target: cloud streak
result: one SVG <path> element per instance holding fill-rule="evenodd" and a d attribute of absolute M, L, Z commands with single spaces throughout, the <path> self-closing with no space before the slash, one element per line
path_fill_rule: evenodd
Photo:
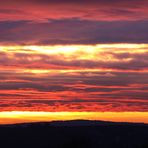
<path fill-rule="evenodd" d="M 35 23 L 28 21 L 6 21 L 0 22 L 0 29 L 1 33 L 0 42 L 1 45 L 15 45 L 19 44 L 24 45 L 39 45 L 72 44 L 85 44 L 90 45 L 88 44 L 109 43 L 147 43 L 148 31 L 147 29 L 148 21 L 115 21 L 111 22 L 101 21 L 87 21 L 75 19 L 70 19 L 66 20 L 54 20 L 42 23 L 41 22 Z"/>
<path fill-rule="evenodd" d="M 1 20 L 25 20 L 42 21 L 46 21 L 49 19 L 61 19 L 78 18 L 82 20 L 105 20 L 109 21 L 116 20 L 136 20 L 147 19 L 148 10 L 147 12 L 147 10 L 148 2 L 144 0 L 138 1 L 140 0 L 134 0 L 130 1 L 126 0 L 125 1 L 119 0 L 110 0 L 112 1 L 106 0 L 101 0 L 83 1 L 85 0 L 75 1 L 72 0 L 68 1 L 58 1 L 60 0 L 55 1 L 37 0 L 39 1 L 30 0 L 32 1 L 24 0 L 19 0 L 21 1 L 15 0 L 11 0 L 13 1 L 1 2 L 0 3 L 1 8 L 0 15 Z"/>

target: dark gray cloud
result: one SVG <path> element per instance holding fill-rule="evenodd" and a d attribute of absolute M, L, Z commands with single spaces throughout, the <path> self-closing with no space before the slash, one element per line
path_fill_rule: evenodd
<path fill-rule="evenodd" d="M 91 21 L 84 21 L 76 19 L 73 19 L 69 20 L 52 20 L 48 22 L 44 23 L 33 23 L 25 21 L 12 22 L 10 21 L 4 22 L 0 22 L 0 29 L 1 33 L 0 42 L 2 44 L 39 44 L 43 45 L 54 44 L 86 44 L 109 43 L 147 43 L 148 34 L 148 30 L 147 28 L 148 22 L 146 21 L 115 21 L 111 22 Z"/>

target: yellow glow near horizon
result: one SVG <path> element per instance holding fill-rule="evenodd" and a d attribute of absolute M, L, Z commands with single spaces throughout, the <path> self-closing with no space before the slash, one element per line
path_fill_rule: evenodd
<path fill-rule="evenodd" d="M 37 112 L 17 111 L 14 111 L 10 112 L 0 112 L 0 124 L 11 124 L 16 123 L 35 122 L 42 122 L 47 121 L 66 120 L 73 120 L 77 119 L 94 120 L 102 120 L 106 121 L 123 122 L 137 122 L 148 123 L 148 112 Z"/>
<path fill-rule="evenodd" d="M 92 53 L 98 51 L 98 50 L 101 51 L 113 49 L 118 49 L 118 50 L 114 52 L 123 52 L 123 49 L 133 49 L 135 50 L 130 50 L 130 52 L 140 52 L 144 52 L 148 50 L 148 44 L 98 44 L 94 45 L 47 45 L 43 46 L 39 45 L 24 45 L 5 46 L 7 45 L 3 46 L 1 44 L 0 49 L 0 51 L 14 52 L 27 53 L 25 52 L 34 53 L 52 54 L 61 53 L 66 53 L 68 54 L 73 53 L 79 51 L 84 51 L 88 53 Z M 140 48 L 140 51 L 139 50 Z"/>

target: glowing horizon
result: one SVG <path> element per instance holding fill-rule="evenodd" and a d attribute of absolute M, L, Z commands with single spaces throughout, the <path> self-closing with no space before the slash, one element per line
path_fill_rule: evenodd
<path fill-rule="evenodd" d="M 9 112 L 0 112 L 0 124 L 10 124 L 21 123 L 40 122 L 41 122 L 59 121 L 60 120 L 64 121 L 69 120 L 79 120 L 77 119 L 86 120 L 98 120 L 107 121 L 120 122 L 124 122 L 143 123 L 148 123 L 148 112 L 40 112 L 18 111 L 13 111 Z"/>

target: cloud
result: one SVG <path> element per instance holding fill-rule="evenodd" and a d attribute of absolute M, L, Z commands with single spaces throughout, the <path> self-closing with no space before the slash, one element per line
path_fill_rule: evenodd
<path fill-rule="evenodd" d="M 25 0 L 11 0 L 13 1 L 8 0 L 7 2 L 0 2 L 1 10 L 2 8 L 1 14 L 0 16 L 1 20 L 26 20 L 41 21 L 45 21 L 48 19 L 61 19 L 78 18 L 84 20 L 108 20 L 106 21 L 115 20 L 136 20 L 147 19 L 148 10 L 147 12 L 147 10 L 148 2 L 144 0 L 134 0 L 130 1 L 126 0 L 122 1 L 123 0 L 110 0 L 112 1 L 106 0 L 94 0 L 90 1 L 86 0 L 86 1 L 82 0 L 78 1 L 79 0 L 73 1 L 74 0 L 66 1 L 68 0 L 63 1 L 55 0 L 56 1 L 50 0 L 51 1 L 43 0 L 29 0 L 31 1 Z"/>
<path fill-rule="evenodd" d="M 0 59 L 0 96 L 1 100 L 0 110 L 11 110 L 54 111 L 147 111 L 148 81 L 148 71 L 147 67 L 148 63 L 147 56 L 148 56 L 147 49 L 147 44 L 100 44 L 98 45 L 77 45 L 39 46 L 1 46 Z"/>
<path fill-rule="evenodd" d="M 86 44 L 109 43 L 147 43 L 147 37 L 148 32 L 147 28 L 148 22 L 146 21 L 126 21 L 122 22 L 118 21 L 108 22 L 88 21 L 84 21 L 76 19 L 72 19 L 70 20 L 55 20 L 47 22 L 41 23 L 34 23 L 26 21 L 12 21 L 0 22 L 0 29 L 1 33 L 0 44 L 6 45 L 7 44 L 11 45 L 15 44 L 38 45 L 43 45 L 64 44 Z"/>
<path fill-rule="evenodd" d="M 0 2 L 0 32 L 1 30 L 0 44 L 28 44 L 32 45 L 37 44 L 47 45 L 52 44 L 86 44 L 109 43 L 147 43 L 147 26 L 148 12 L 147 10 L 148 2 L 144 0 L 131 0 L 133 1 L 121 0 L 104 0 L 106 1 L 100 0 L 86 1 L 82 0 L 78 1 L 46 1 L 35 0 L 29 1 L 19 0 L 9 0 L 6 2 Z"/>
<path fill-rule="evenodd" d="M 147 111 L 147 104 L 144 103 L 146 102 L 140 103 L 129 103 L 117 102 L 119 103 L 111 102 L 90 102 L 71 102 L 73 101 L 67 102 L 69 101 L 61 102 L 53 101 L 39 100 L 41 101 L 36 100 L 28 101 L 30 100 L 18 101 L 13 101 L 15 100 L 11 101 L 10 100 L 9 104 L 5 103 L 5 101 L 1 101 L 0 104 L 0 109 L 4 111 L 10 110 L 9 111 L 16 109 L 14 110 L 23 110 L 21 109 L 28 111 L 43 111 L 41 110 L 48 111 L 66 111 L 64 110 L 71 111 L 92 111 L 92 107 L 95 111 L 132 111 L 138 110 L 136 111 Z"/>
<path fill-rule="evenodd" d="M 116 50 L 113 48 L 109 48 L 109 50 L 104 49 L 100 50 L 99 45 L 98 47 L 91 45 L 93 46 L 67 46 L 67 49 L 64 49 L 64 46 L 59 47 L 54 45 L 55 49 L 52 49 L 52 46 L 50 46 L 46 49 L 43 48 L 45 47 L 34 47 L 38 49 L 32 51 L 31 46 L 26 48 L 28 48 L 27 50 L 22 48 L 24 48 L 25 47 L 20 47 L 19 51 L 14 51 L 10 49 L 10 51 L 1 51 L 0 56 L 0 66 L 3 67 L 13 67 L 13 69 L 21 68 L 22 69 L 31 68 L 29 69 L 56 70 L 60 70 L 64 69 L 66 70 L 75 69 L 79 70 L 80 69 L 102 69 L 118 71 L 143 70 L 147 70 L 148 60 L 147 56 L 148 58 L 147 45 L 144 50 L 144 52 L 134 52 L 134 49 L 129 48 L 123 49 L 116 49 L 121 51 L 119 53 L 115 51 Z M 73 49 L 74 47 L 74 51 L 70 51 L 72 47 Z M 68 48 L 69 52 L 65 52 Z M 47 50 L 49 50 L 49 53 L 46 53 Z M 104 57 L 106 57 L 106 60 L 104 60 Z M 90 58 L 90 54 L 91 56 L 93 58 Z M 63 47 L 63 52 L 62 50 Z M 51 51 L 54 50 L 53 52 Z M 133 52 L 130 51 L 132 50 Z"/>

